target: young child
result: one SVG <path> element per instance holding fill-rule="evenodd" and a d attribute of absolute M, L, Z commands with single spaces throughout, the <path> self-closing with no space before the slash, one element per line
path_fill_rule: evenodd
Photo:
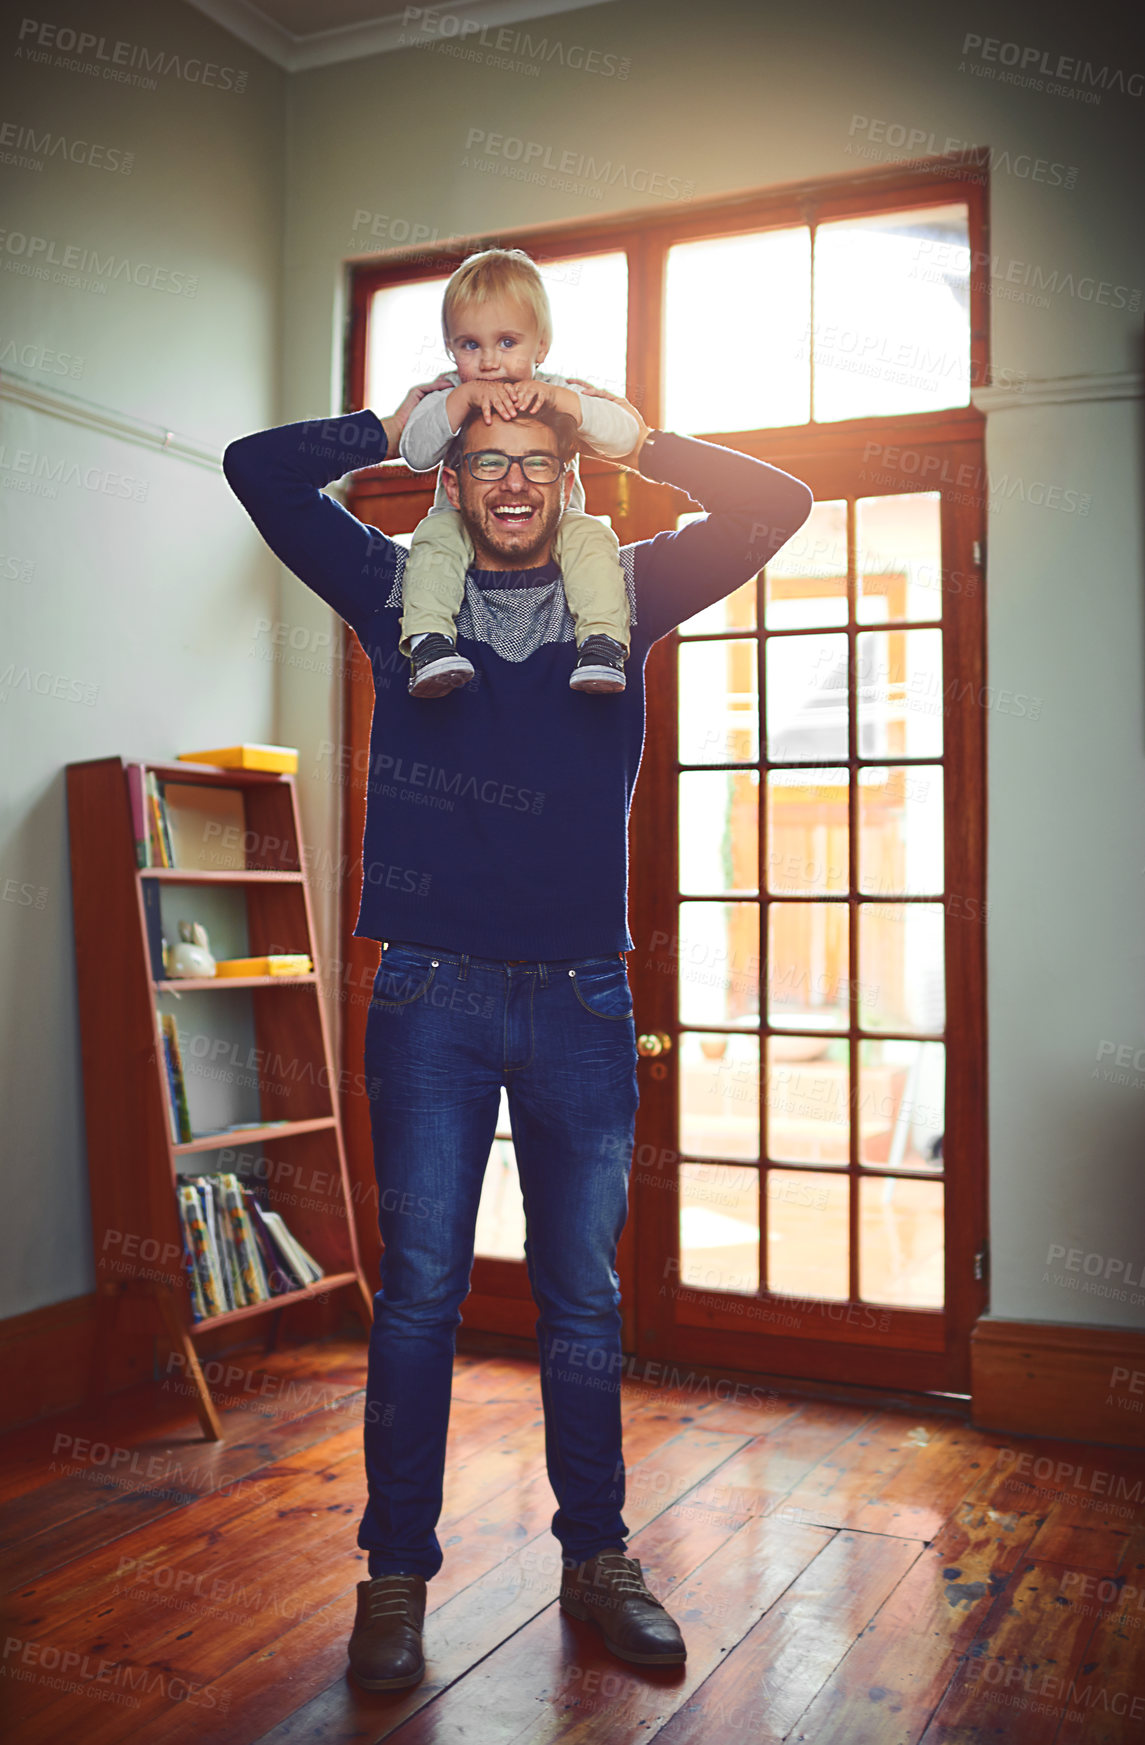
<path fill-rule="evenodd" d="M 400 456 L 419 472 L 438 466 L 471 406 L 511 415 L 540 403 L 541 397 L 499 386 L 535 379 L 560 391 L 543 397 L 574 416 L 585 441 L 601 454 L 617 458 L 632 450 L 639 431 L 632 416 L 612 400 L 579 394 L 564 377 L 537 371 L 552 344 L 552 315 L 544 283 L 533 261 L 521 250 L 490 249 L 469 257 L 448 280 L 443 297 L 442 324 L 445 345 L 457 368 L 447 377 L 455 386 L 425 395 L 411 414 L 401 437 Z M 414 533 L 404 573 L 400 651 L 411 658 L 410 694 L 419 698 L 440 696 L 474 676 L 472 664 L 456 650 L 456 618 L 474 551 L 459 514 L 449 505 L 439 469 L 434 505 Z M 567 603 L 574 620 L 578 657 L 569 681 L 573 690 L 618 692 L 625 688 L 624 662 L 629 651 L 629 609 L 616 534 L 584 511 L 584 494 L 574 458 L 574 485 L 554 542 L 554 556 L 561 569 Z"/>

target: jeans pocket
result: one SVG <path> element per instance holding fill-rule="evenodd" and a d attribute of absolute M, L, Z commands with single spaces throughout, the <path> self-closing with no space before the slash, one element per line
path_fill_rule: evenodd
<path fill-rule="evenodd" d="M 582 1007 L 597 1018 L 612 1020 L 624 1020 L 633 1018 L 633 1002 L 625 963 L 619 959 L 583 965 L 570 972 L 570 979 L 575 996 Z"/>
<path fill-rule="evenodd" d="M 384 1009 L 393 1009 L 411 1004 L 425 994 L 434 980 L 438 965 L 427 957 L 394 945 L 383 952 L 374 981 L 371 1005 Z"/>

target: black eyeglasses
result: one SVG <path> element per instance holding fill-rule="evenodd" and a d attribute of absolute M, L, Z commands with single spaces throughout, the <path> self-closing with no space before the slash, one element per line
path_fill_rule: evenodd
<path fill-rule="evenodd" d="M 567 464 L 549 451 L 535 451 L 522 455 L 509 455 L 502 451 L 489 449 L 467 453 L 463 458 L 470 475 L 479 482 L 495 482 L 505 477 L 514 463 L 518 464 L 526 481 L 539 484 L 550 484 L 559 479 Z"/>

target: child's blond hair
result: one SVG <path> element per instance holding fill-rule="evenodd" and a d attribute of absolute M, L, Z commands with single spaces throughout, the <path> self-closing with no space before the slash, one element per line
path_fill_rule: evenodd
<path fill-rule="evenodd" d="M 541 276 L 534 262 L 523 250 L 491 248 L 470 256 L 455 271 L 445 286 L 442 308 L 442 328 L 447 350 L 450 343 L 451 327 L 458 310 L 464 304 L 483 303 L 498 297 L 505 297 L 516 301 L 535 318 L 540 342 L 547 350 L 552 340 L 552 316 L 548 296 Z"/>

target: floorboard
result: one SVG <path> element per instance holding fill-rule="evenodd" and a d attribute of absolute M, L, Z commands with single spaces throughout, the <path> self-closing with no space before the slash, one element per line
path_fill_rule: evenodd
<path fill-rule="evenodd" d="M 630 1548 L 687 1636 L 688 1665 L 654 1672 L 611 1657 L 593 1626 L 566 1618 L 556 1602 L 560 1576 L 535 1361 L 466 1353 L 456 1362 L 441 1539 L 446 1561 L 429 1588 L 426 1680 L 408 1693 L 363 1693 L 347 1677 L 346 1642 L 366 1561 L 355 1540 L 363 1499 L 361 1452 L 366 1346 L 352 1337 L 220 1360 L 211 1377 L 227 1440 L 205 1444 L 185 1390 L 156 1382 L 0 1438 L 0 1544 L 4 1546 L 5 1644 L 0 1685 L 5 1740 L 38 1745 L 81 1736 L 86 1745 L 346 1745 L 392 1739 L 403 1745 L 714 1745 L 728 1739 L 773 1745 L 1128 1745 L 1145 1737 L 1145 1457 L 1121 1451 L 979 1433 L 947 1415 L 869 1409 L 763 1391 L 739 1402 L 712 1400 L 699 1388 L 622 1384 Z"/>

